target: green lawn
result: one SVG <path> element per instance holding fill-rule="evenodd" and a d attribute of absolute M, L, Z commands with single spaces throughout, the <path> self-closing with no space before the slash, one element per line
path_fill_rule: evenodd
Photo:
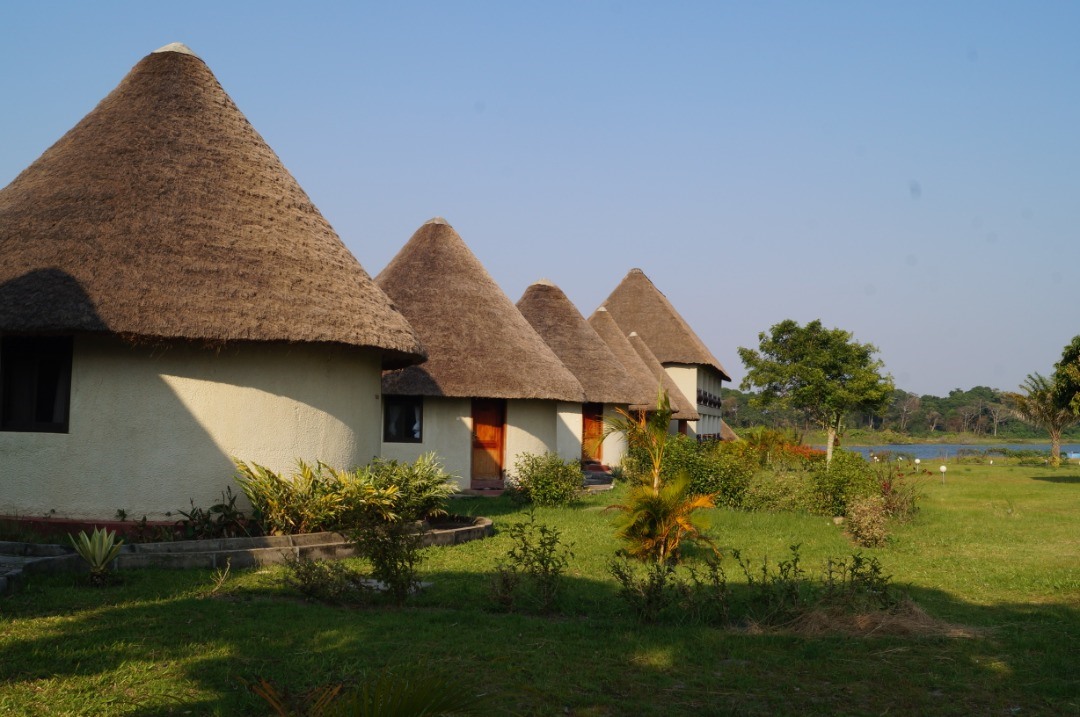
<path fill-rule="evenodd" d="M 490 714 L 653 715 L 893 714 L 1080 715 L 1080 468 L 958 466 L 949 470 L 944 487 L 936 477 L 926 482 L 923 509 L 913 523 L 899 527 L 890 546 L 864 552 L 878 557 L 898 585 L 933 616 L 969 628 L 974 637 L 822 637 L 676 624 L 641 626 L 624 613 L 606 566 L 616 548 L 606 494 L 590 498 L 574 508 L 537 510 L 538 519 L 559 528 L 575 550 L 556 616 L 492 613 L 487 588 L 493 567 L 511 545 L 505 532 L 489 540 L 426 552 L 422 578 L 435 584 L 405 608 L 344 608 L 308 603 L 282 588 L 276 568 L 233 574 L 215 595 L 209 572 L 134 571 L 124 574 L 122 584 L 100 589 L 84 588 L 69 576 L 35 579 L 21 593 L 0 600 L 0 714 L 60 715 L 268 714 L 240 681 L 263 676 L 295 693 L 326 682 L 357 679 L 386 667 L 418 665 L 423 671 L 451 676 L 465 688 L 495 693 Z M 838 528 L 822 517 L 714 511 L 711 533 L 722 549 L 783 558 L 792 543 L 801 543 L 804 565 L 853 552 Z M 490 515 L 500 526 L 523 518 L 520 509 L 504 500 L 470 499 L 454 502 L 456 511 Z"/>

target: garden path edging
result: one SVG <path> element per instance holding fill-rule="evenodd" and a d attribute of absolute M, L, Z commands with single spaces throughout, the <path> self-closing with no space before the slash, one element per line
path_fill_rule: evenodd
<path fill-rule="evenodd" d="M 219 569 L 227 566 L 242 568 L 282 563 L 289 559 L 336 559 L 354 556 L 357 548 L 340 533 L 325 532 L 297 535 L 230 538 L 152 543 L 125 543 L 111 567 L 116 570 L 156 567 L 172 569 Z M 12 591 L 30 574 L 86 571 L 86 564 L 72 548 L 60 545 L 0 542 L 0 594 Z M 495 533 L 491 519 L 478 517 L 469 525 L 447 528 L 433 528 L 424 534 L 424 546 L 448 546 L 489 537 Z"/>

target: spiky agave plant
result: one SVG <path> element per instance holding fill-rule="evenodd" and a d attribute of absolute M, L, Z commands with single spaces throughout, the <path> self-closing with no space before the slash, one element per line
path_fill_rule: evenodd
<path fill-rule="evenodd" d="M 85 531 L 80 531 L 77 536 L 69 535 L 69 539 L 76 551 L 88 564 L 90 571 L 90 579 L 93 584 L 100 585 L 106 582 L 110 564 L 116 557 L 120 551 L 123 544 L 122 540 L 116 541 L 116 532 L 110 532 L 104 529 L 95 528 L 89 537 Z"/>

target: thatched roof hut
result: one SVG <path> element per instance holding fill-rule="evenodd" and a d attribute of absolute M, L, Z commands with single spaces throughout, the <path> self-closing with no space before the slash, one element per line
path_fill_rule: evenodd
<path fill-rule="evenodd" d="M 687 398 L 661 364 L 650 348 L 636 332 L 630 332 L 627 337 L 631 345 L 654 377 L 654 381 L 658 381 L 668 396 L 674 419 L 695 421 L 701 418 L 695 407 L 695 403 Z"/>
<path fill-rule="evenodd" d="M 385 366 L 405 366 L 423 359 L 423 350 L 415 332 L 372 281 L 281 162 L 224 91 L 204 62 L 182 45 L 172 44 L 146 56 L 98 106 L 0 192 L 0 284 L 7 285 L 7 297 L 0 309 L 0 332 L 108 332 L 136 340 L 186 339 L 213 344 L 236 341 L 325 343 L 381 349 Z M 63 298 L 72 294 L 51 285 L 57 275 L 69 275 L 92 304 L 93 313 Z"/>
<path fill-rule="evenodd" d="M 633 410 L 650 410 L 655 408 L 661 383 L 641 358 L 630 342 L 626 335 L 610 316 L 605 307 L 601 306 L 588 318 L 588 323 L 622 365 L 627 375 L 636 387 L 636 398 L 628 406 Z M 669 396 L 673 409 L 677 409 L 678 405 L 673 398 Z"/>
<path fill-rule="evenodd" d="M 417 331 L 429 354 L 427 363 L 384 374 L 383 391 L 388 394 L 507 399 L 547 399 L 582 403 L 585 395 L 580 384 L 506 296 L 456 232 L 442 217 L 424 223 L 375 280 Z"/>
<path fill-rule="evenodd" d="M 530 285 L 516 305 L 521 313 L 581 384 L 585 392 L 585 401 L 612 404 L 634 404 L 649 400 L 643 387 L 632 380 L 623 365 L 603 340 L 589 324 L 561 289 L 548 280 L 542 280 Z"/>
<path fill-rule="evenodd" d="M 730 377 L 719 362 L 681 316 L 663 293 L 659 291 L 640 269 L 635 268 L 630 271 L 603 304 L 620 327 L 626 332 L 637 332 L 662 364 L 672 363 L 711 366 L 721 374 L 723 379 L 730 381 Z"/>

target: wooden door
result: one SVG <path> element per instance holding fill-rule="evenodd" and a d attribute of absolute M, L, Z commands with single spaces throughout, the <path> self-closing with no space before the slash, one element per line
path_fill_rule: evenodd
<path fill-rule="evenodd" d="M 506 401 L 499 399 L 474 399 L 472 403 L 472 440 L 471 489 L 503 489 L 504 431 L 506 412 Z"/>
<path fill-rule="evenodd" d="M 604 428 L 603 417 L 603 403 L 584 403 L 582 409 L 583 430 L 582 435 L 582 459 L 602 462 L 602 444 Z"/>

